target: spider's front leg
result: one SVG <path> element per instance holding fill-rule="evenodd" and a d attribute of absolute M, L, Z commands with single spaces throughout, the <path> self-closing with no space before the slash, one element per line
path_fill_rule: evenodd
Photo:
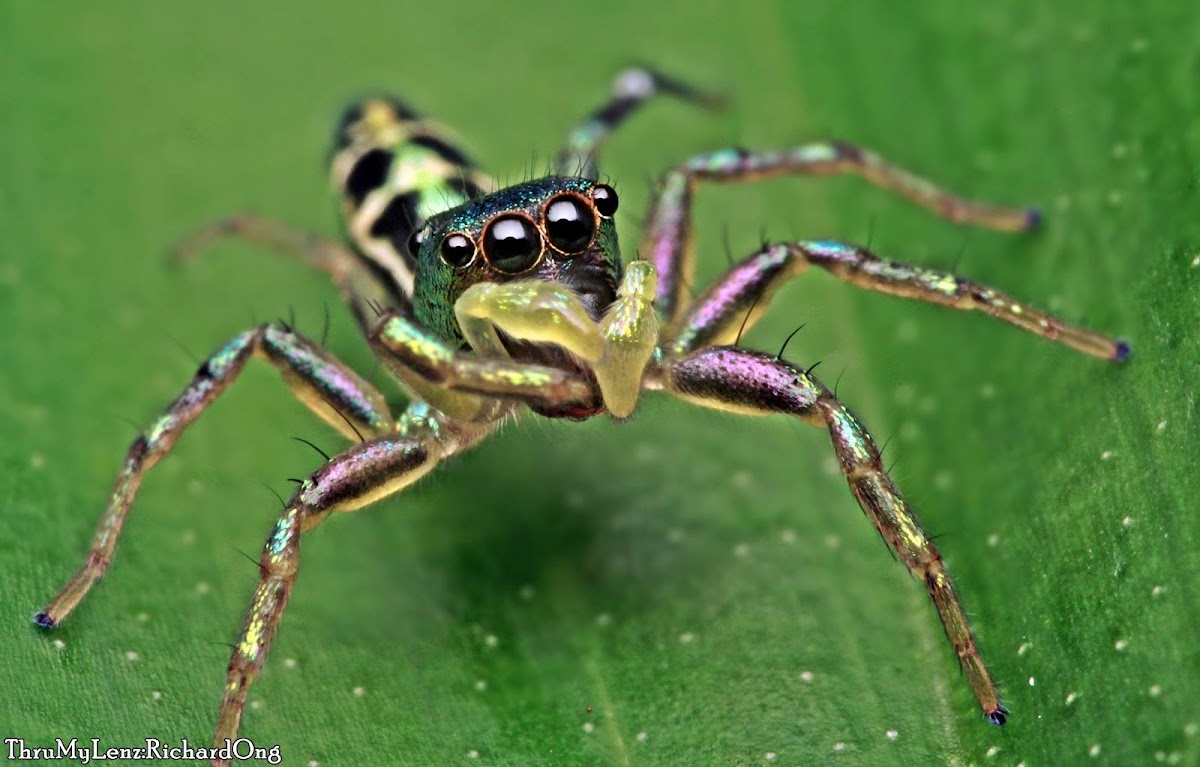
<path fill-rule="evenodd" d="M 337 455 L 306 479 L 291 498 L 267 539 L 260 558 L 260 578 L 239 639 L 232 654 L 214 738 L 215 748 L 237 739 L 248 687 L 260 672 L 293 589 L 299 566 L 300 538 L 334 511 L 351 511 L 398 492 L 429 472 L 437 463 L 481 441 L 517 403 L 555 407 L 594 399 L 594 384 L 568 371 L 504 359 L 489 359 L 455 349 L 418 324 L 394 311 L 383 316 L 369 336 L 373 349 L 405 385 L 418 396 L 428 393 L 435 402 L 415 402 L 396 422 L 393 432 L 350 448 Z"/>
<path fill-rule="evenodd" d="M 1006 716 L 964 610 L 937 549 L 882 466 L 878 448 L 861 422 L 818 381 L 805 371 L 772 355 L 731 347 L 711 347 L 661 363 L 651 371 L 651 384 L 686 400 L 706 407 L 750 415 L 787 414 L 829 430 L 840 467 L 857 501 L 886 542 L 911 573 L 925 584 L 977 701 L 990 722 L 1003 725 Z"/>
<path fill-rule="evenodd" d="M 440 461 L 480 441 L 493 426 L 456 423 L 418 403 L 398 419 L 396 433 L 356 445 L 334 456 L 300 485 L 268 535 L 259 560 L 260 577 L 239 638 L 232 653 L 212 744 L 218 749 L 237 739 L 248 688 L 261 670 L 294 587 L 300 564 L 300 543 L 302 535 L 314 528 L 333 512 L 350 512 L 403 489 L 431 470 Z M 223 765 L 228 763 L 214 758 L 212 765 Z"/>
<path fill-rule="evenodd" d="M 351 440 L 361 434 L 373 436 L 389 432 L 393 421 L 383 396 L 340 361 L 282 323 L 269 323 L 237 336 L 202 364 L 185 390 L 144 433 L 131 444 L 82 566 L 34 618 L 36 625 L 50 629 L 66 618 L 107 570 L 128 512 L 145 474 L 168 452 L 184 431 L 237 377 L 251 356 L 260 356 L 277 368 L 300 401 Z"/>
<path fill-rule="evenodd" d="M 926 268 L 882 258 L 866 249 L 845 243 L 826 241 L 765 244 L 714 282 L 680 320 L 673 338 L 663 346 L 666 354 L 677 357 L 705 346 L 733 343 L 740 333 L 752 325 L 767 307 L 775 291 L 785 282 L 814 265 L 845 281 L 867 290 L 894 295 L 963 310 L 976 310 L 1048 340 L 1056 341 L 1084 353 L 1115 362 L 1123 362 L 1131 352 L 1129 344 L 1071 324 L 987 286 L 942 270 Z"/>
<path fill-rule="evenodd" d="M 697 182 L 741 183 L 787 175 L 822 175 L 854 172 L 876 185 L 897 193 L 952 221 L 1007 231 L 1026 231 L 1038 225 L 1039 217 L 1035 210 L 1010 208 L 959 197 L 861 147 L 841 142 L 819 142 L 781 150 L 751 152 L 739 149 L 720 150 L 696 156 L 667 171 L 662 177 L 647 219 L 646 231 L 640 252 L 655 265 L 660 278 L 656 305 L 669 325 L 673 328 L 686 308 L 685 290 L 692 280 L 694 261 L 691 227 L 692 199 Z"/>

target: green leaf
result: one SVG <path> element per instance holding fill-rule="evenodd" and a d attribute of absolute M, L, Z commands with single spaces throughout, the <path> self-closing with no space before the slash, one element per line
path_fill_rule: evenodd
<path fill-rule="evenodd" d="M 781 180 L 742 188 L 703 188 L 698 198 L 699 285 L 724 270 L 723 238 L 735 259 L 767 238 L 828 237 L 867 241 L 885 256 L 954 269 L 1134 344 L 1128 365 L 1109 366 L 979 317 L 864 293 L 815 273 L 786 288 L 745 342 L 772 351 L 802 322 L 787 355 L 819 369 L 882 440 L 898 481 L 938 539 L 1013 716 L 1003 730 L 983 723 L 922 588 L 886 553 L 833 468 L 826 434 L 786 419 L 743 419 L 649 396 L 631 424 L 521 422 L 398 498 L 326 524 L 306 538 L 301 581 L 264 674 L 252 690 L 243 733 L 260 745 L 281 744 L 286 763 L 427 765 L 1194 764 L 1200 757 L 1196 432 L 1197 292 L 1200 19 L 1186 3 L 868 3 L 511 5 L 374 3 L 339 12 L 324 4 L 8 5 L 0 22 L 0 243 L 0 466 L 0 585 L 1 734 L 46 747 L 57 737 L 101 738 L 106 746 L 209 741 L 231 642 L 256 579 L 256 555 L 284 488 L 320 460 L 290 436 L 339 447 L 265 368 L 252 367 L 145 481 L 109 576 L 60 630 L 40 633 L 28 620 L 76 566 L 129 441 L 179 392 L 197 359 L 255 321 L 289 314 L 316 337 L 329 304 L 332 348 L 363 372 L 374 364 L 323 278 L 245 246 L 225 245 L 180 273 L 166 269 L 165 252 L 184 233 L 222 214 L 252 209 L 328 235 L 337 227 L 322 168 L 330 126 L 345 100 L 372 89 L 395 91 L 458 131 L 501 180 L 539 171 L 573 121 L 600 102 L 613 72 L 645 60 L 690 81 L 727 88 L 734 106 L 716 117 L 664 102 L 646 109 L 608 146 L 602 167 L 621 190 L 625 247 L 631 255 L 654 173 L 692 153 L 729 145 L 771 148 L 829 135 L 863 143 L 965 194 L 1043 208 L 1045 230 L 1025 238 L 955 228 L 854 179 Z"/>

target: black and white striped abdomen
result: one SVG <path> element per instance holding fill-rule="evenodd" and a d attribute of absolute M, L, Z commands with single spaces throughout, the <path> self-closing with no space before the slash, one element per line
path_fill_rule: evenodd
<path fill-rule="evenodd" d="M 399 302 L 406 305 L 412 293 L 415 263 L 406 246 L 411 233 L 431 216 L 485 194 L 492 186 L 467 156 L 447 139 L 445 129 L 423 120 L 401 102 L 387 97 L 374 97 L 354 104 L 346 110 L 335 134 L 331 168 L 332 183 L 341 198 L 343 221 L 349 242 Z"/>

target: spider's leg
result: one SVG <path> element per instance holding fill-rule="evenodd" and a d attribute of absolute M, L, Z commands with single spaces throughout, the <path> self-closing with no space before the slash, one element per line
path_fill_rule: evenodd
<path fill-rule="evenodd" d="M 650 69 L 638 67 L 620 72 L 613 81 L 611 99 L 589 115 L 569 132 L 566 145 L 560 152 L 555 163 L 555 174 L 560 175 L 575 175 L 593 179 L 597 178 L 596 156 L 602 144 L 623 122 L 645 102 L 657 95 L 669 95 L 709 109 L 719 108 L 724 102 L 719 96 L 698 90 Z"/>
<path fill-rule="evenodd" d="M 683 318 L 672 340 L 663 346 L 669 355 L 681 355 L 705 346 L 733 343 L 741 329 L 751 325 L 768 304 L 772 294 L 785 281 L 814 264 L 838 278 L 866 289 L 965 310 L 978 310 L 1024 330 L 1103 359 L 1121 361 L 1131 352 L 1128 344 L 1070 324 L 993 289 L 941 270 L 924 268 L 884 259 L 861 247 L 836 242 L 818 241 L 767 245 L 729 270 L 705 292 Z"/>
<path fill-rule="evenodd" d="M 373 437 L 391 431 L 393 422 L 383 396 L 354 372 L 325 351 L 280 323 L 269 323 L 238 335 L 202 364 L 185 390 L 144 433 L 131 444 L 82 566 L 34 618 L 35 624 L 48 629 L 60 623 L 78 604 L 107 569 L 129 509 L 146 472 L 166 454 L 186 428 L 232 383 L 252 355 L 260 356 L 277 368 L 299 399 L 315 413 L 351 440 L 360 434 Z"/>
<path fill-rule="evenodd" d="M 171 259 L 177 263 L 193 258 L 220 238 L 236 238 L 292 256 L 329 275 L 342 298 L 351 309 L 361 329 L 365 332 L 374 324 L 378 307 L 405 308 L 410 304 L 407 296 L 397 290 L 388 278 L 348 247 L 336 241 L 294 228 L 276 220 L 251 214 L 229 217 L 212 223 L 189 236 L 176 246 Z"/>
<path fill-rule="evenodd" d="M 926 587 L 973 692 L 989 721 L 1003 725 L 1006 713 L 977 646 L 970 624 L 938 551 L 881 464 L 879 451 L 863 424 L 816 379 L 803 370 L 769 354 L 732 347 L 710 347 L 664 363 L 654 371 L 653 384 L 681 398 L 703 406 L 750 415 L 788 414 L 829 430 L 840 467 L 855 498 L 893 552 Z"/>
<path fill-rule="evenodd" d="M 877 185 L 895 192 L 952 221 L 1007 231 L 1026 231 L 1036 226 L 1040 217 L 1035 210 L 1003 207 L 958 197 L 860 147 L 840 142 L 823 142 L 781 150 L 750 152 L 739 149 L 726 149 L 696 156 L 669 170 L 663 175 L 647 219 L 646 231 L 640 252 L 657 267 L 660 279 L 657 305 L 667 321 L 676 322 L 684 308 L 685 286 L 692 282 L 694 255 L 691 239 L 691 205 L 696 183 L 701 180 L 728 183 L 746 182 L 785 175 L 804 175 L 854 173 Z"/>
<path fill-rule="evenodd" d="M 450 417 L 463 422 L 490 421 L 511 410 L 512 401 L 548 411 L 575 405 L 592 406 L 599 395 L 594 383 L 576 373 L 551 366 L 515 361 L 506 357 L 484 356 L 450 345 L 442 338 L 413 320 L 396 312 L 388 312 L 367 337 L 376 354 L 399 381 L 417 398 Z"/>
<path fill-rule="evenodd" d="M 652 265 L 644 261 L 633 261 L 627 265 L 615 300 L 598 322 L 592 318 L 578 295 L 560 285 L 541 281 L 502 283 L 479 283 L 467 289 L 454 305 L 459 325 L 473 349 L 493 355 L 507 354 L 496 331 L 501 331 L 511 338 L 526 341 L 555 344 L 581 359 L 595 375 L 606 409 L 616 418 L 628 417 L 635 408 L 641 389 L 642 375 L 658 342 L 658 321 L 652 305 L 657 281 Z"/>
<path fill-rule="evenodd" d="M 236 741 L 248 688 L 261 670 L 295 584 L 298 571 L 301 536 L 318 525 L 333 512 L 352 511 L 404 489 L 432 469 L 440 461 L 480 441 L 493 427 L 493 423 L 475 426 L 456 423 L 429 411 L 424 405 L 415 405 L 398 420 L 396 433 L 358 444 L 332 457 L 300 485 L 268 535 L 259 560 L 260 577 L 239 638 L 232 653 L 214 735 L 214 748 L 224 747 L 227 741 Z"/>

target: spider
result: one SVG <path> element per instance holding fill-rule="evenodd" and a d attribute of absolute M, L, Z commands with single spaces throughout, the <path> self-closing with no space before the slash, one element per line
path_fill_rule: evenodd
<path fill-rule="evenodd" d="M 615 222 L 619 195 L 597 179 L 596 155 L 606 138 L 645 102 L 661 94 L 712 109 L 719 99 L 647 68 L 634 68 L 617 75 L 610 99 L 573 128 L 550 176 L 499 189 L 432 124 L 392 97 L 370 97 L 347 109 L 336 131 L 330 167 L 347 234 L 345 246 L 254 215 L 229 218 L 200 231 L 179 249 L 186 258 L 216 238 L 235 235 L 289 254 L 328 274 L 353 313 L 374 352 L 412 398 L 406 410 L 394 418 L 380 392 L 327 351 L 282 321 L 271 322 L 237 335 L 203 363 L 180 396 L 131 444 L 83 564 L 33 621 L 47 630 L 61 623 L 106 571 L 131 504 L 146 473 L 256 355 L 275 366 L 301 402 L 354 443 L 301 481 L 268 535 L 259 560 L 259 580 L 232 656 L 215 729 L 215 747 L 237 739 L 248 688 L 261 670 L 297 578 L 302 536 L 335 512 L 353 511 L 406 488 L 441 462 L 481 442 L 505 420 L 530 412 L 549 418 L 631 417 L 643 390 L 655 390 L 705 407 L 751 415 L 787 414 L 829 431 L 837 461 L 854 497 L 899 560 L 925 585 L 983 714 L 999 726 L 1007 717 L 962 605 L 937 549 L 881 464 L 879 449 L 859 419 L 808 370 L 774 355 L 741 347 L 740 334 L 758 318 L 779 286 L 813 265 L 862 288 L 960 309 L 973 309 L 1098 358 L 1120 362 L 1131 352 L 1128 344 L 1074 326 L 990 288 L 949 273 L 888 260 L 861 247 L 827 240 L 767 243 L 732 267 L 697 298 L 689 301 L 694 260 L 691 233 L 691 199 L 700 182 L 735 183 L 785 175 L 855 173 L 955 222 L 1020 233 L 1038 225 L 1038 213 L 961 199 L 856 145 L 823 141 L 775 151 L 724 149 L 695 156 L 663 173 L 649 212 L 638 260 L 622 263 Z"/>

